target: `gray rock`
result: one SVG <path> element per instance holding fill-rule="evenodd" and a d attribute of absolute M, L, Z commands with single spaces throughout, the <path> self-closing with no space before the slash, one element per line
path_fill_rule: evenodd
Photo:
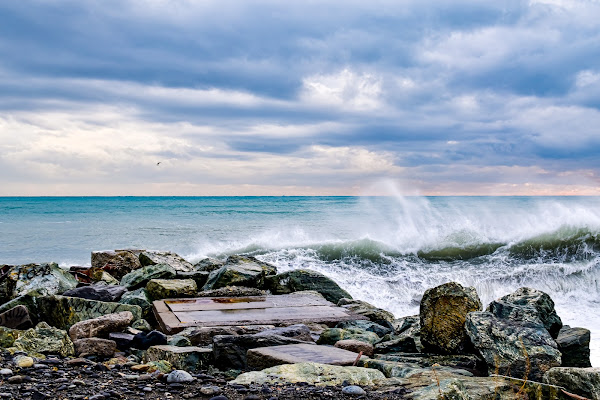
<path fill-rule="evenodd" d="M 595 400 L 600 400 L 600 368 L 582 368 L 560 367 L 550 369 L 544 374 L 543 381 L 548 384 L 562 386 L 566 388 L 569 392 Z"/>
<path fill-rule="evenodd" d="M 488 312 L 471 312 L 467 317 L 465 326 L 468 334 L 475 348 L 480 352 L 487 364 L 490 374 L 498 370 L 498 374 L 539 381 L 545 372 L 551 368 L 561 366 L 561 356 L 556 344 L 543 325 L 500 319 Z"/>
<path fill-rule="evenodd" d="M 366 331 L 361 329 L 355 328 L 342 329 L 338 328 L 331 328 L 323 330 L 316 344 L 332 345 L 341 340 L 346 340 L 350 339 L 357 340 L 372 344 L 379 342 L 380 338 L 374 332 Z"/>
<path fill-rule="evenodd" d="M 556 338 L 562 326 L 562 322 L 560 318 L 556 313 L 554 303 L 548 294 L 532 288 L 522 287 L 517 290 L 513 293 L 507 295 L 496 301 L 491 303 L 487 310 L 491 312 L 498 318 L 509 319 L 516 321 L 532 322 L 535 323 L 539 319 L 553 338 Z"/>
<path fill-rule="evenodd" d="M 13 345 L 17 350 L 21 350 L 34 357 L 43 358 L 45 354 L 57 354 L 66 357 L 74 354 L 74 346 L 66 331 L 49 326 L 46 322 L 40 322 L 36 327 L 20 333 L 18 337 L 14 342 Z"/>
<path fill-rule="evenodd" d="M 173 279 L 176 275 L 176 270 L 167 264 L 152 264 L 133 271 L 125 275 L 121 280 L 121 285 L 124 286 L 129 290 L 133 290 L 145 286 L 152 279 Z"/>
<path fill-rule="evenodd" d="M 217 270 L 212 271 L 209 276 L 206 283 L 203 287 L 203 291 L 222 288 L 228 286 L 244 286 L 256 288 L 263 288 L 265 277 L 273 273 L 273 267 L 262 263 L 255 259 L 250 259 L 234 258 L 230 257 L 225 265 Z"/>
<path fill-rule="evenodd" d="M 135 335 L 121 332 L 114 332 L 109 334 L 108 339 L 114 341 L 116 345 L 119 350 L 125 350 L 130 349 Z"/>
<path fill-rule="evenodd" d="M 198 371 L 206 369 L 212 364 L 213 354 L 212 350 L 208 348 L 193 347 L 181 347 L 165 345 L 159 345 L 155 346 L 151 346 L 146 352 L 144 356 L 144 361 L 147 363 L 153 361 L 157 361 L 164 360 L 177 369 L 189 371 Z"/>
<path fill-rule="evenodd" d="M 215 362 L 217 366 L 222 367 L 238 369 L 247 369 L 247 350 L 256 348 L 292 344 L 308 343 L 304 341 L 276 335 L 266 335 L 260 336 L 256 335 L 240 335 L 236 336 L 222 335 L 213 336 L 213 350 Z"/>
<path fill-rule="evenodd" d="M 170 266 L 176 271 L 188 272 L 194 270 L 193 265 L 184 259 L 180 256 L 176 254 L 171 252 L 151 251 L 146 251 L 139 254 L 139 259 L 143 267 L 147 266 L 159 264 L 165 264 Z"/>
<path fill-rule="evenodd" d="M 46 263 L 44 264 L 30 264 L 13 267 L 10 272 L 10 278 L 16 280 L 15 291 L 15 295 L 18 296 L 34 290 L 42 289 L 48 294 L 60 294 L 77 286 L 78 282 L 73 276 L 66 271 L 62 269 L 55 263 Z"/>
<path fill-rule="evenodd" d="M 200 271 L 207 272 L 209 273 L 222 267 L 225 263 L 222 261 L 212 258 L 205 258 L 194 264 L 194 268 L 196 271 Z"/>
<path fill-rule="evenodd" d="M 195 281 L 191 279 L 152 279 L 146 284 L 146 289 L 150 298 L 155 300 L 160 299 L 194 297 L 197 291 L 197 286 Z"/>
<path fill-rule="evenodd" d="M 33 323 L 28 310 L 26 306 L 22 305 L 17 305 L 9 310 L 4 312 L 0 315 L 0 325 L 8 328 L 17 329 L 27 329 L 32 327 Z"/>
<path fill-rule="evenodd" d="M 374 357 L 378 360 L 389 361 L 393 361 L 404 364 L 409 364 L 418 366 L 422 368 L 431 368 L 431 366 L 437 364 L 443 367 L 448 367 L 452 369 L 462 369 L 478 376 L 483 376 L 487 375 L 487 367 L 483 359 L 475 355 L 441 355 L 422 353 L 388 353 L 386 354 L 379 354 Z"/>
<path fill-rule="evenodd" d="M 354 320 L 352 321 L 343 321 L 338 324 L 334 327 L 344 329 L 355 328 L 376 333 L 380 337 L 393 333 L 393 329 L 390 328 L 371 321 L 361 320 Z"/>
<path fill-rule="evenodd" d="M 390 312 L 376 307 L 365 301 L 357 300 L 346 298 L 342 298 L 337 303 L 337 305 L 345 308 L 356 314 L 365 316 L 371 321 L 387 327 L 393 329 L 392 323 L 395 319 L 394 315 Z"/>
<path fill-rule="evenodd" d="M 116 351 L 117 347 L 116 342 L 112 340 L 97 338 L 86 338 L 78 339 L 73 342 L 75 347 L 75 351 L 78 356 L 83 357 L 91 355 L 94 355 L 102 357 L 112 357 Z"/>
<path fill-rule="evenodd" d="M 245 333 L 243 327 L 231 326 L 225 326 L 221 327 L 217 326 L 218 327 L 193 327 L 187 328 L 180 332 L 179 335 L 187 337 L 194 346 L 205 346 L 212 345 L 213 337 L 217 335 L 239 335 Z"/>
<path fill-rule="evenodd" d="M 481 310 L 481 303 L 474 287 L 464 287 L 454 281 L 426 290 L 420 304 L 420 340 L 425 352 L 444 354 L 455 354 L 468 352 L 470 345 L 464 326 L 467 314 L 473 311 Z"/>
<path fill-rule="evenodd" d="M 128 326 L 133 321 L 134 317 L 130 311 L 118 312 L 120 313 L 109 314 L 75 323 L 69 330 L 69 336 L 74 341 L 78 339 L 84 338 L 108 336 L 112 332 L 117 332 L 122 330 Z"/>
<path fill-rule="evenodd" d="M 388 340 L 384 340 L 385 336 L 380 342 L 375 345 L 375 352 L 379 354 L 403 352 L 401 353 L 417 353 L 421 351 L 422 347 L 418 334 L 413 334 L 405 332 L 399 335 L 390 335 Z"/>
<path fill-rule="evenodd" d="M 187 383 L 192 382 L 195 380 L 194 379 L 191 374 L 190 375 L 187 371 L 181 370 L 172 370 L 167 376 L 167 383 Z"/>
<path fill-rule="evenodd" d="M 245 287 L 241 286 L 227 286 L 217 289 L 205 290 L 201 291 L 196 294 L 197 297 L 235 297 L 258 296 L 264 296 L 268 294 L 267 291 L 256 288 Z"/>
<path fill-rule="evenodd" d="M 350 385 L 342 388 L 342 393 L 348 395 L 357 396 L 361 396 L 366 395 L 366 392 L 359 386 L 354 385 Z"/>
<path fill-rule="evenodd" d="M 265 336 L 276 335 L 291 338 L 308 342 L 313 342 L 310 330 L 306 325 L 300 324 L 297 324 L 285 327 L 281 327 L 269 329 L 256 333 L 255 336 Z"/>
<path fill-rule="evenodd" d="M 282 273 L 274 276 L 270 276 L 265 279 L 265 286 L 274 294 L 287 294 L 298 291 L 313 290 L 322 294 L 327 300 L 337 304 L 338 301 L 343 298 L 353 298 L 350 294 L 341 288 L 335 281 L 316 271 L 308 269 L 300 269 Z"/>
<path fill-rule="evenodd" d="M 116 279 L 119 280 L 128 273 L 142 267 L 138 257 L 140 250 L 121 250 L 117 251 L 94 251 L 91 255 L 91 267 L 104 270 Z"/>
<path fill-rule="evenodd" d="M 374 348 L 372 344 L 352 339 L 348 339 L 346 340 L 341 340 L 335 343 L 334 347 L 339 348 L 357 353 L 361 353 L 366 356 L 371 358 L 374 354 Z"/>
<path fill-rule="evenodd" d="M 556 340 L 558 348 L 562 355 L 562 367 L 575 367 L 584 368 L 591 367 L 590 358 L 590 330 L 583 328 L 572 328 L 568 326 L 564 326 L 560 331 Z"/>
<path fill-rule="evenodd" d="M 153 329 L 152 328 L 148 321 L 144 319 L 138 319 L 131 324 L 131 328 L 144 332 L 149 332 Z"/>
<path fill-rule="evenodd" d="M 97 285 L 84 286 L 69 290 L 63 293 L 64 296 L 74 297 L 107 302 L 114 302 L 119 301 L 122 296 L 127 292 L 127 288 L 119 285 L 115 285 L 95 284 Z"/>
<path fill-rule="evenodd" d="M 197 288 L 202 288 L 205 284 L 208 279 L 209 273 L 208 271 L 195 271 L 185 272 L 177 271 L 176 279 L 192 279 L 196 284 Z"/>
<path fill-rule="evenodd" d="M 392 324 L 394 328 L 394 333 L 399 334 L 403 332 L 416 326 L 417 326 L 420 331 L 420 315 L 415 315 L 413 316 L 408 316 L 396 319 Z"/>
<path fill-rule="evenodd" d="M 119 301 L 119 303 L 123 304 L 139 306 L 141 308 L 143 317 L 146 318 L 152 314 L 152 302 L 146 289 L 144 288 L 141 288 L 128 292 L 123 295 Z"/>
<path fill-rule="evenodd" d="M 181 347 L 185 347 L 192 346 L 190 339 L 182 335 L 175 335 L 168 339 L 168 340 L 167 344 L 171 346 Z"/>
<path fill-rule="evenodd" d="M 37 304 L 37 298 L 41 296 L 47 296 L 47 290 L 43 289 L 34 290 L 30 291 L 11 300 L 5 303 L 0 305 L 0 313 L 6 312 L 15 307 L 19 305 L 24 305 L 28 309 L 30 318 L 35 325 L 38 321 L 38 316 L 39 314 Z"/>

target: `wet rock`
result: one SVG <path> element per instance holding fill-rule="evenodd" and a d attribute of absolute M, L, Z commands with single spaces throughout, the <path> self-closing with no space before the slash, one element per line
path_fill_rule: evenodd
<path fill-rule="evenodd" d="M 121 285 L 126 287 L 129 290 L 134 290 L 146 286 L 149 281 L 153 279 L 173 279 L 176 275 L 176 270 L 167 264 L 152 264 L 133 271 L 125 275 L 121 280 Z"/>
<path fill-rule="evenodd" d="M 558 348 L 562 355 L 562 367 L 577 367 L 582 368 L 591 367 L 590 358 L 590 330 L 583 328 L 572 328 L 568 326 L 563 326 L 556 340 Z"/>
<path fill-rule="evenodd" d="M 138 306 L 142 309 L 142 316 L 145 318 L 152 314 L 152 302 L 146 289 L 144 288 L 141 288 L 128 292 L 123 295 L 118 303 Z"/>
<path fill-rule="evenodd" d="M 74 341 L 81 338 L 100 337 L 106 336 L 110 333 L 120 331 L 127 327 L 133 321 L 134 317 L 132 313 L 128 311 L 117 313 L 109 314 L 99 317 L 79 322 L 73 325 L 69 330 L 69 336 Z"/>
<path fill-rule="evenodd" d="M 139 259 L 141 263 L 144 267 L 152 265 L 163 264 L 168 265 L 176 271 L 188 272 L 194 270 L 193 265 L 184 259 L 180 256 L 176 254 L 171 252 L 151 251 L 146 251 L 139 254 Z"/>
<path fill-rule="evenodd" d="M 456 282 L 450 282 L 426 291 L 421 301 L 420 308 L 420 340 L 425 352 L 444 354 L 466 353 L 471 346 L 464 327 L 467 314 L 473 311 L 481 310 L 481 303 L 477 294 L 473 287 L 466 288 Z"/>
<path fill-rule="evenodd" d="M 340 385 L 345 382 L 351 385 L 374 385 L 386 378 L 379 370 L 356 367 L 346 367 L 331 365 L 313 363 L 309 363 L 287 364 L 269 368 L 259 371 L 245 373 L 240 375 L 229 384 L 240 384 L 244 385 L 255 384 L 272 384 L 284 382 L 296 383 L 301 382 L 306 382 L 307 384 L 319 386 L 327 386 Z"/>
<path fill-rule="evenodd" d="M 131 312 L 135 320 L 142 318 L 141 307 L 134 305 L 130 305 L 112 302 L 104 302 L 79 298 L 62 296 L 46 296 L 37 298 L 38 310 L 51 325 L 64 329 L 68 329 L 73 325 L 79 322 L 99 317 L 108 314 L 112 314 L 127 311 Z"/>
<path fill-rule="evenodd" d="M 545 328 L 541 325 L 522 322 L 517 322 L 505 319 L 500 319 L 488 312 L 472 312 L 467 317 L 465 326 L 468 334 L 474 346 L 484 358 L 490 372 L 497 371 L 501 374 L 521 378 L 526 377 L 531 380 L 541 380 L 543 374 L 551 368 L 561 366 L 561 356 L 556 343 Z"/>
<path fill-rule="evenodd" d="M 57 354 L 64 357 L 70 356 L 74 354 L 74 349 L 73 344 L 66 331 L 49 326 L 46 322 L 40 322 L 36 327 L 22 332 L 14 342 L 13 347 L 35 357 L 43 358 L 45 354 Z"/>
<path fill-rule="evenodd" d="M 124 286 L 116 285 L 95 284 L 97 285 L 84 286 L 69 290 L 63 293 L 64 296 L 74 297 L 107 302 L 117 302 L 127 290 Z"/>
<path fill-rule="evenodd" d="M 380 342 L 375 345 L 375 352 L 379 354 L 394 353 L 400 352 L 405 353 L 416 353 L 420 352 L 422 347 L 418 336 L 413 336 L 405 332 L 399 335 L 393 336 L 390 335 L 389 340 L 385 340 L 385 336 Z"/>
<path fill-rule="evenodd" d="M 393 333 L 393 329 L 390 328 L 371 321 L 361 320 L 355 320 L 353 321 L 343 321 L 338 324 L 334 327 L 344 329 L 355 328 L 376 333 L 380 337 Z"/>
<path fill-rule="evenodd" d="M 512 293 L 501 298 L 490 304 L 487 311 L 492 312 L 497 318 L 510 319 L 516 321 L 532 322 L 535 323 L 538 318 L 553 338 L 556 338 L 562 326 L 562 322 L 555 310 L 554 303 L 548 294 L 532 288 L 522 287 Z"/>
<path fill-rule="evenodd" d="M 131 346 L 137 349 L 145 350 L 152 346 L 161 345 L 167 345 L 167 337 L 161 332 L 155 330 L 148 333 L 142 332 L 135 335 Z"/>
<path fill-rule="evenodd" d="M 205 271 L 197 271 L 183 272 L 177 271 L 176 279 L 192 279 L 196 284 L 197 288 L 202 288 L 208 280 L 209 272 Z"/>
<path fill-rule="evenodd" d="M 183 370 L 174 370 L 169 373 L 167 377 L 167 382 L 170 383 L 186 383 L 193 382 L 194 378 L 187 372 Z"/>
<path fill-rule="evenodd" d="M 153 279 L 148 282 L 146 289 L 151 299 L 182 298 L 195 296 L 197 290 L 197 286 L 195 281 L 191 279 Z"/>
<path fill-rule="evenodd" d="M 186 337 L 181 335 L 174 335 L 169 339 L 167 344 L 171 346 L 182 347 L 192 346 L 191 340 Z"/>
<path fill-rule="evenodd" d="M 261 332 L 255 334 L 255 336 L 265 336 L 276 335 L 291 338 L 308 342 L 313 342 L 310 330 L 306 325 L 302 324 L 296 324 L 290 326 L 267 329 Z"/>
<path fill-rule="evenodd" d="M 345 308 L 356 314 L 365 316 L 371 321 L 392 329 L 393 329 L 392 323 L 395 319 L 394 315 L 390 312 L 374 306 L 369 303 L 364 301 L 346 298 L 342 298 L 337 303 L 337 305 Z"/>
<path fill-rule="evenodd" d="M 16 280 L 15 291 L 15 295 L 19 296 L 33 290 L 43 289 L 47 294 L 60 294 L 77 286 L 78 282 L 73 276 L 66 271 L 62 269 L 55 263 L 47 263 L 43 264 L 31 264 L 16 266 L 11 269 L 9 273 L 9 279 Z"/>
<path fill-rule="evenodd" d="M 0 314 L 0 325 L 8 328 L 17 329 L 27 329 L 32 327 L 33 323 L 28 310 L 26 306 L 22 305 L 18 305 L 12 308 L 11 309 Z"/>
<path fill-rule="evenodd" d="M 86 338 L 78 339 L 73 342 L 75 347 L 75 351 L 78 356 L 83 357 L 93 355 L 103 357 L 112 357 L 116 351 L 117 347 L 116 342 L 112 340 L 91 337 Z"/>
<path fill-rule="evenodd" d="M 189 371 L 197 371 L 205 369 L 212 364 L 213 353 L 211 349 L 207 348 L 193 347 L 181 347 L 165 345 L 159 345 L 148 348 L 144 358 L 146 362 L 161 360 L 165 360 L 171 364 L 174 368 Z"/>
<path fill-rule="evenodd" d="M 362 352 L 364 356 L 371 357 L 374 355 L 374 346 L 368 343 L 361 341 L 350 339 L 342 340 L 335 343 L 334 347 L 339 348 L 357 353 Z"/>
<path fill-rule="evenodd" d="M 247 369 L 247 351 L 254 348 L 294 344 L 307 343 L 303 341 L 276 335 L 264 335 L 260 336 L 255 334 L 255 335 L 224 336 L 218 335 L 213 337 L 213 350 L 215 362 L 217 366 L 222 367 L 240 369 Z"/>
<path fill-rule="evenodd" d="M 600 368 L 582 368 L 561 367 L 548 370 L 543 377 L 543 383 L 565 387 L 570 392 L 594 400 L 600 400 Z"/>
<path fill-rule="evenodd" d="M 337 341 L 351 339 L 373 344 L 377 343 L 380 339 L 374 332 L 366 331 L 361 329 L 355 328 L 342 329 L 338 328 L 330 328 L 323 331 L 316 344 L 334 345 Z"/>
<path fill-rule="evenodd" d="M 120 251 L 94 251 L 91 255 L 91 267 L 105 271 L 118 280 L 122 279 L 122 277 L 134 270 L 138 269 L 142 267 L 138 257 L 139 251 L 122 250 Z"/>
<path fill-rule="evenodd" d="M 308 269 L 298 269 L 267 277 L 265 280 L 265 287 L 270 290 L 273 294 L 288 294 L 294 292 L 309 290 L 313 290 L 322 294 L 324 298 L 336 304 L 341 298 L 352 298 L 352 296 L 340 287 L 335 281 L 316 271 Z"/>
<path fill-rule="evenodd" d="M 207 272 L 209 273 L 222 267 L 225 263 L 222 261 L 212 258 L 204 258 L 196 263 L 195 265 L 194 263 L 194 270 L 198 271 Z"/>
<path fill-rule="evenodd" d="M 209 276 L 206 283 L 202 289 L 203 291 L 222 288 L 228 286 L 244 286 L 256 288 L 262 288 L 264 285 L 264 278 L 272 272 L 272 268 L 268 267 L 254 259 L 245 261 L 244 259 L 237 258 L 232 261 L 229 260 L 225 265 L 217 270 L 212 271 Z"/>

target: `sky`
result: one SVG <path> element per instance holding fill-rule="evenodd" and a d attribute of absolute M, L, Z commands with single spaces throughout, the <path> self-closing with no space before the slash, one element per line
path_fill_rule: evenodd
<path fill-rule="evenodd" d="M 269 1 L 247 0 L 5 0 L 0 3 L 0 196 L 113 195 L 384 195 L 390 186 L 409 194 L 438 195 L 600 195 L 600 0 L 483 1 L 479 0 L 424 1 L 420 0 Z"/>

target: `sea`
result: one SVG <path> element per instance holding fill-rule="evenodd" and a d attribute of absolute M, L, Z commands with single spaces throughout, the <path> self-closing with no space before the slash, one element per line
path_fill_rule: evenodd
<path fill-rule="evenodd" d="M 314 269 L 332 278 L 353 296 L 390 311 L 397 317 L 418 314 L 420 299 L 426 289 L 451 281 L 475 287 L 484 305 L 523 286 L 539 289 L 551 295 L 564 324 L 591 329 L 592 365 L 600 367 L 600 197 L 428 197 L 395 195 L 383 197 L 0 197 L 0 263 L 13 265 L 54 261 L 64 267 L 90 265 L 90 253 L 95 250 L 132 248 L 174 251 L 193 263 L 207 257 L 223 259 L 232 254 L 248 254 L 276 265 L 280 272 L 298 268 Z"/>

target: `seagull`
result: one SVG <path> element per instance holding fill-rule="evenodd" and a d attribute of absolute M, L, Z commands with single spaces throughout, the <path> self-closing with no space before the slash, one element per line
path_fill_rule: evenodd
<path fill-rule="evenodd" d="M 158 166 L 162 163 L 160 161 L 155 164 Z"/>

